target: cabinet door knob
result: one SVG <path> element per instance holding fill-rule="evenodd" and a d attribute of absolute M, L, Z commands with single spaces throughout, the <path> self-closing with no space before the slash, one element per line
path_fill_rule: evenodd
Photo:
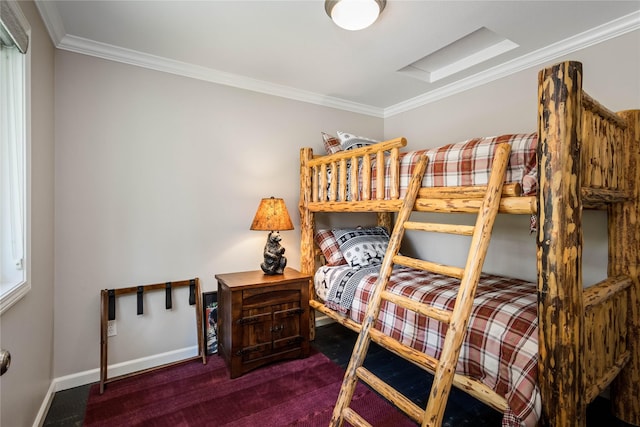
<path fill-rule="evenodd" d="M 276 332 L 280 331 L 284 329 L 284 324 L 279 324 L 281 325 L 276 325 L 271 327 L 271 332 Z"/>

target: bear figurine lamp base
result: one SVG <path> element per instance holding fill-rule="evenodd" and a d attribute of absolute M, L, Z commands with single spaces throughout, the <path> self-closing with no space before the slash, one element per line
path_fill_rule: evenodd
<path fill-rule="evenodd" d="M 291 230 L 294 228 L 288 213 L 284 200 L 280 198 L 263 198 L 260 203 L 250 228 L 252 230 L 269 231 L 266 243 L 264 249 L 264 260 L 260 267 L 265 274 L 270 275 L 283 274 L 287 261 L 284 255 L 285 249 L 280 245 L 281 237 L 278 231 Z"/>

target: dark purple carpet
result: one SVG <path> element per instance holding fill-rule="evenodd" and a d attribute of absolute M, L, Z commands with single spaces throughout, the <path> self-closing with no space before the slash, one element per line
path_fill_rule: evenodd
<path fill-rule="evenodd" d="M 283 362 L 266 366 L 231 380 L 222 359 L 216 355 L 209 357 L 207 365 L 194 361 L 129 378 L 108 384 L 103 395 L 99 395 L 99 387 L 96 383 L 91 388 L 84 422 L 84 426 L 152 426 L 156 427 L 197 426 L 239 426 L 254 427 L 307 426 L 311 427 L 328 425 L 343 376 L 344 371 L 321 353 L 314 353 L 308 358 Z M 416 426 L 413 422 L 385 400 L 360 383 L 357 388 L 351 405 L 353 409 L 375 426 L 391 426 L 395 427 Z"/>

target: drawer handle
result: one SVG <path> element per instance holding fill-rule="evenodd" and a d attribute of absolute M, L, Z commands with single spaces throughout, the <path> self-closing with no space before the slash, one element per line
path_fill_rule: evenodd
<path fill-rule="evenodd" d="M 279 324 L 281 325 L 276 325 L 271 327 L 270 330 L 272 332 L 278 332 L 283 330 L 284 328 L 284 324 Z"/>

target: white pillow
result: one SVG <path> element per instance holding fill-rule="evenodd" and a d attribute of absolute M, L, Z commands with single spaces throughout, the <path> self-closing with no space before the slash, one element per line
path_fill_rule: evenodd
<path fill-rule="evenodd" d="M 349 133 L 338 131 L 337 133 L 340 144 L 343 150 L 349 150 L 353 149 L 367 146 L 372 145 L 379 142 L 377 140 L 359 136 L 354 135 Z"/>

